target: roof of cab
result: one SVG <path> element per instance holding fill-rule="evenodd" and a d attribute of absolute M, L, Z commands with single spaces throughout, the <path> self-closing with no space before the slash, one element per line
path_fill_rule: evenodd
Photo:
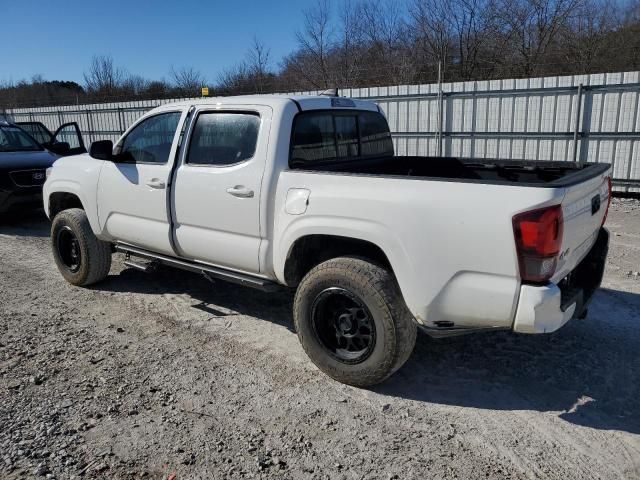
<path fill-rule="evenodd" d="M 274 94 L 270 95 L 257 95 L 214 97 L 188 100 L 172 103 L 165 104 L 153 110 L 161 110 L 169 107 L 195 105 L 214 105 L 218 106 L 231 105 L 264 105 L 279 108 L 283 108 L 287 105 L 295 105 L 300 111 L 323 109 L 351 109 L 379 111 L 377 105 L 373 102 L 341 97 L 301 95 L 293 95 Z"/>

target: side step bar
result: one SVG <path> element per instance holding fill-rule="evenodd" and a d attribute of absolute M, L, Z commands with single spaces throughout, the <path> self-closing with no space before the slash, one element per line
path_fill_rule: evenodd
<path fill-rule="evenodd" d="M 148 260 L 154 263 L 161 264 L 193 272 L 202 274 L 208 279 L 218 279 L 254 288 L 265 291 L 276 291 L 282 287 L 275 282 L 265 279 L 216 267 L 205 265 L 185 259 L 180 259 L 173 257 L 147 251 L 143 249 L 118 242 L 115 246 L 115 250 L 126 254 Z M 144 266 L 128 260 L 124 263 L 130 267 L 145 271 L 150 271 Z"/>
<path fill-rule="evenodd" d="M 127 266 L 141 271 L 146 273 L 150 273 L 156 270 L 157 262 L 153 261 L 145 264 L 138 263 L 131 260 L 127 258 L 124 263 Z"/>

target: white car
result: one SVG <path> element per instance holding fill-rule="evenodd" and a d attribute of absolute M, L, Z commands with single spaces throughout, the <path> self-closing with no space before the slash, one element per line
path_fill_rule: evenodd
<path fill-rule="evenodd" d="M 328 96 L 247 96 L 185 101 L 156 108 L 134 123 L 114 146 L 110 141 L 93 142 L 89 154 L 64 158 L 55 163 L 44 186 L 44 207 L 53 223 L 51 236 L 55 260 L 64 278 L 75 285 L 89 285 L 108 276 L 113 251 L 125 252 L 129 266 L 147 271 L 155 264 L 170 265 L 264 290 L 283 286 L 296 289 L 293 314 L 299 338 L 311 360 L 331 377 L 350 385 L 365 386 L 381 382 L 402 366 L 414 347 L 417 326 L 434 336 L 455 335 L 490 329 L 530 333 L 552 333 L 572 318 L 585 316 L 587 303 L 601 280 L 609 242 L 604 222 L 611 192 L 610 165 L 527 161 L 395 156 L 387 122 L 375 103 Z"/>

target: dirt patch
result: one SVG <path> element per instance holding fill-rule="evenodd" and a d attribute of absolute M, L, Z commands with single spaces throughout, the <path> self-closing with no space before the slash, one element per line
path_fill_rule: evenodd
<path fill-rule="evenodd" d="M 0 228 L 0 470 L 3 478 L 47 477 L 52 478 L 166 478 L 175 472 L 178 478 L 536 478 L 640 478 L 640 238 L 640 201 L 615 199 L 608 221 L 613 240 L 603 288 L 597 293 L 586 321 L 574 321 L 553 335 L 531 336 L 496 333 L 436 341 L 420 334 L 415 352 L 405 367 L 387 382 L 371 390 L 359 390 L 336 383 L 317 371 L 304 355 L 291 328 L 291 295 L 262 293 L 223 283 L 212 284 L 195 275 L 166 269 L 150 276 L 124 267 L 118 255 L 108 280 L 92 289 L 74 288 L 63 281 L 50 256 L 47 221 L 39 216 L 5 221 Z"/>

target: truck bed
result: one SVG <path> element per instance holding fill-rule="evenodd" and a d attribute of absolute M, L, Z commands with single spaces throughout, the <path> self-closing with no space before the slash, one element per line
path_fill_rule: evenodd
<path fill-rule="evenodd" d="M 501 160 L 483 159 L 466 159 L 451 157 L 394 156 L 335 162 L 305 166 L 305 170 L 386 176 L 421 178 L 448 181 L 481 183 L 555 188 L 571 186 L 603 173 L 609 168 L 610 164 L 582 164 L 571 162 Z"/>

